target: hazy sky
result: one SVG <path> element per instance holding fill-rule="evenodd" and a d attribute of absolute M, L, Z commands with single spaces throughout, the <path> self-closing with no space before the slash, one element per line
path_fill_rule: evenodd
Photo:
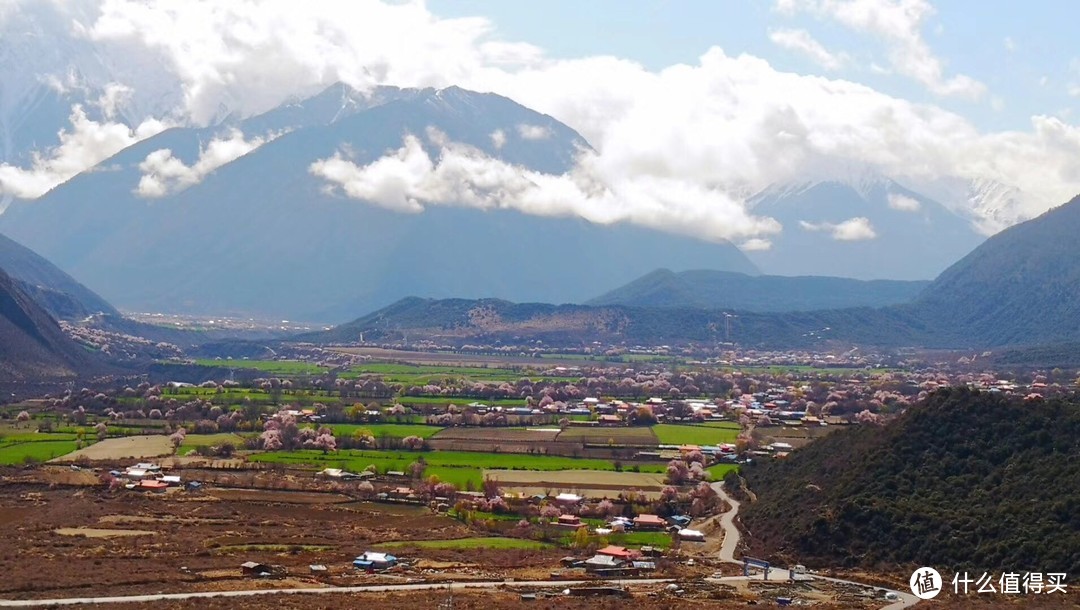
<path fill-rule="evenodd" d="M 230 114 L 251 115 L 341 80 L 362 90 L 377 85 L 466 88 L 502 94 L 568 124 L 588 139 L 597 152 L 582 156 L 575 171 L 558 179 L 530 174 L 449 142 L 440 161 L 406 140 L 379 165 L 355 168 L 340 158 L 312 168 L 357 192 L 380 191 L 387 181 L 415 186 L 399 200 L 431 192 L 452 200 L 460 195 L 441 182 L 464 171 L 496 182 L 468 184 L 473 200 L 492 206 L 491 192 L 515 192 L 510 204 L 533 213 L 575 213 L 599 221 L 620 220 L 734 240 L 748 248 L 764 248 L 781 228 L 773 219 L 755 217 L 745 204 L 748 196 L 772 184 L 815 179 L 886 175 L 938 199 L 989 233 L 1062 203 L 1080 192 L 1080 128 L 1073 109 L 1080 93 L 1080 50 L 1073 50 L 1073 2 L 999 2 L 908 0 L 731 0 L 725 1 L 601 0 L 576 1 L 434 0 L 425 3 L 370 0 L 203 2 L 192 0 L 0 0 L 0 119 L 9 122 L 39 83 L 70 92 L 89 86 L 105 118 L 93 119 L 75 107 L 57 146 L 40 150 L 31 162 L 0 163 L 0 195 L 28 198 L 171 124 L 209 125 Z M 158 198 L 193 184 L 215 168 L 257 147 L 274 135 L 229 133 L 208 146 L 198 164 L 186 166 L 165 150 L 147 158 L 139 195 Z M 506 125 L 503 138 L 523 126 Z"/>

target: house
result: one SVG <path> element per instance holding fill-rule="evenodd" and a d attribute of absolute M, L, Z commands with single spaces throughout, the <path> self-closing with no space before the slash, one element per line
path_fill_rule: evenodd
<path fill-rule="evenodd" d="M 683 528 L 687 527 L 691 522 L 691 518 L 687 516 L 683 515 L 672 515 L 667 518 L 667 522 L 672 525 L 677 527 Z"/>
<path fill-rule="evenodd" d="M 168 484 L 162 481 L 156 480 L 141 480 L 135 487 L 136 490 L 141 491 L 146 491 L 163 492 L 168 488 Z"/>
<path fill-rule="evenodd" d="M 637 529 L 644 530 L 661 530 L 665 528 L 667 524 L 663 518 L 653 514 L 642 514 L 634 519 L 634 524 Z"/>
<path fill-rule="evenodd" d="M 677 534 L 678 538 L 683 541 L 694 542 L 705 542 L 705 537 L 703 533 L 697 530 L 687 529 L 680 529 Z"/>
<path fill-rule="evenodd" d="M 558 517 L 556 525 L 560 527 L 574 528 L 575 529 L 586 525 L 580 521 L 580 516 L 563 514 Z"/>
<path fill-rule="evenodd" d="M 622 419 L 618 415 L 610 414 L 606 414 L 598 416 L 598 421 L 601 426 L 617 426 L 622 424 Z"/>
<path fill-rule="evenodd" d="M 165 475 L 160 478 L 160 481 L 170 487 L 177 487 L 181 486 L 182 482 L 180 476 L 170 475 Z"/>
<path fill-rule="evenodd" d="M 273 567 L 269 565 L 252 561 L 241 564 L 241 571 L 243 576 L 254 577 L 263 577 L 272 575 L 274 572 Z"/>
<path fill-rule="evenodd" d="M 622 566 L 626 561 L 609 555 L 602 555 L 598 554 L 593 557 L 583 562 L 586 571 L 591 572 L 601 570 L 609 570 L 616 569 Z"/>
<path fill-rule="evenodd" d="M 309 565 L 310 573 L 317 576 L 324 576 L 328 574 L 328 568 L 324 565 L 318 564 Z"/>
<path fill-rule="evenodd" d="M 609 545 L 600 549 L 596 553 L 600 555 L 613 557 L 623 561 L 630 561 L 635 555 L 635 553 L 624 547 Z"/>
<path fill-rule="evenodd" d="M 560 493 L 554 499 L 556 503 L 565 504 L 577 504 L 582 503 L 583 497 L 579 495 L 571 493 Z"/>
<path fill-rule="evenodd" d="M 359 569 L 372 570 L 385 570 L 394 567 L 398 562 L 398 558 L 390 554 L 368 551 L 354 559 L 353 566 Z"/>

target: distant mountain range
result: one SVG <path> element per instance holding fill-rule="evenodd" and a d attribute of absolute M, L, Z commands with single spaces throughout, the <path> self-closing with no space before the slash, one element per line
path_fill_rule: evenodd
<path fill-rule="evenodd" d="M 843 278 L 810 276 L 794 277 L 761 275 L 753 276 L 732 272 L 705 270 L 675 272 L 665 269 L 659 269 L 614 290 L 584 302 L 588 305 L 620 305 L 642 307 L 719 309 L 758 312 L 781 312 L 860 307 L 878 307 L 912 301 L 930 282 L 882 280 L 866 281 Z"/>
<path fill-rule="evenodd" d="M 751 554 L 790 565 L 797 561 L 811 567 L 838 566 L 884 570 L 901 566 L 945 565 L 954 570 L 1076 573 L 1080 568 L 1080 532 L 1073 507 L 1080 499 L 1080 477 L 1072 460 L 1080 432 L 1080 404 L 1062 401 L 1010 402 L 1007 398 L 957 388 L 938 392 L 885 427 L 862 425 L 832 433 L 783 459 L 750 464 L 741 471 L 757 500 L 744 502 L 740 518 L 753 535 Z"/>
<path fill-rule="evenodd" d="M 906 188 L 889 178 L 868 174 L 846 179 L 774 186 L 751 198 L 749 204 L 755 214 L 775 218 L 783 225 L 783 233 L 772 238 L 770 249 L 751 251 L 748 255 L 764 273 L 788 276 L 822 275 L 866 279 L 929 280 L 985 240 L 969 221 L 936 201 Z"/>
<path fill-rule="evenodd" d="M 367 340 L 400 340 L 404 332 L 416 339 L 427 337 L 450 343 L 484 341 L 520 344 L 529 340 L 556 341 L 566 345 L 585 345 L 593 341 L 637 344 L 738 342 L 743 345 L 782 348 L 798 348 L 831 344 L 971 348 L 1052 344 L 1080 341 L 1080 255 L 1072 240 L 1080 229 L 1080 197 L 1031 220 L 1000 232 L 944 272 L 910 303 L 877 308 L 866 307 L 777 313 L 615 305 L 556 306 L 539 304 L 517 304 L 494 300 L 438 300 L 408 299 L 311 338 L 335 341 L 356 341 L 362 332 Z M 676 282 L 674 288 L 685 292 L 685 285 Z M 660 298 L 662 287 L 650 292 Z"/>
<path fill-rule="evenodd" d="M 579 302 L 659 266 L 680 269 L 705 267 L 754 274 L 758 269 L 732 244 L 700 241 L 626 224 L 596 225 L 577 218 L 533 216 L 510 210 L 430 206 L 422 213 L 401 213 L 328 192 L 326 181 L 310 173 L 312 163 L 342 154 L 361 166 L 401 147 L 407 133 L 418 137 L 432 158 L 438 158 L 438 138 L 462 143 L 492 158 L 545 173 L 560 174 L 569 170 L 578 151 L 589 146 L 577 133 L 557 121 L 497 95 L 475 93 L 457 88 L 416 90 L 381 88 L 366 96 L 338 84 L 312 98 L 291 102 L 263 115 L 211 129 L 171 129 L 127 149 L 32 202 L 16 202 L 0 218 L 0 230 L 26 244 L 125 309 L 222 315 L 260 314 L 301 320 L 340 321 L 411 295 L 439 297 L 488 295 L 523 301 Z M 149 200 L 137 194 L 150 154 L 166 149 L 188 168 L 195 168 L 212 140 L 230 137 L 231 128 L 240 129 L 247 139 L 278 137 L 202 175 L 201 181 Z"/>

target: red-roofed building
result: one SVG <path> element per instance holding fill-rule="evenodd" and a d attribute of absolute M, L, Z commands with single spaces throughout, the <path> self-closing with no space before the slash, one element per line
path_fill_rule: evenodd
<path fill-rule="evenodd" d="M 164 492 L 169 485 L 163 481 L 157 480 L 140 480 L 136 488 L 141 491 L 147 491 Z"/>
<path fill-rule="evenodd" d="M 575 515 L 564 514 L 559 516 L 556 524 L 561 527 L 576 528 L 584 526 L 579 517 Z"/>
<path fill-rule="evenodd" d="M 660 530 L 665 528 L 667 524 L 665 520 L 657 515 L 651 514 L 642 514 L 634 519 L 634 524 L 637 529 L 644 530 Z"/>
<path fill-rule="evenodd" d="M 604 555 L 613 557 L 627 561 L 633 557 L 635 553 L 624 547 L 609 545 L 597 551 L 597 555 Z"/>

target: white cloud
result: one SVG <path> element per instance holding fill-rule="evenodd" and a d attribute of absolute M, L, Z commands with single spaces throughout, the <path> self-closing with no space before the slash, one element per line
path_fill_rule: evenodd
<path fill-rule="evenodd" d="M 497 129 L 491 133 L 490 136 L 493 146 L 497 149 L 501 149 L 505 144 L 507 140 L 507 137 L 505 133 L 502 129 Z"/>
<path fill-rule="evenodd" d="M 599 224 L 629 222 L 708 239 L 735 239 L 779 232 L 777 221 L 748 215 L 740 202 L 719 191 L 680 181 L 645 175 L 630 175 L 622 171 L 610 176 L 600 158 L 593 153 L 583 151 L 573 171 L 562 175 L 543 174 L 490 157 L 477 149 L 455 142 L 442 142 L 437 157 L 431 158 L 418 137 L 409 135 L 400 149 L 362 166 L 340 153 L 312 164 L 309 172 L 326 180 L 329 188 L 350 197 L 399 212 L 421 213 L 427 205 L 461 206 L 485 209 L 505 208 L 542 216 L 578 216 Z"/>
<path fill-rule="evenodd" d="M 917 212 L 921 210 L 921 205 L 919 201 L 911 197 L 897 193 L 889 193 L 887 197 L 888 206 L 895 210 L 907 212 Z"/>
<path fill-rule="evenodd" d="M 142 174 L 135 193 L 143 198 L 160 198 L 183 190 L 201 182 L 209 173 L 260 146 L 273 136 L 266 139 L 257 137 L 247 141 L 239 130 L 232 130 L 227 137 L 214 139 L 201 149 L 198 158 L 194 164 L 189 166 L 174 156 L 170 149 L 160 149 L 151 153 L 140 163 L 139 168 Z"/>
<path fill-rule="evenodd" d="M 1012 52 L 1016 50 L 1016 44 L 1014 40 L 1009 36 L 1005 36 L 1003 43 L 1005 48 L 1008 52 Z"/>
<path fill-rule="evenodd" d="M 833 53 L 826 49 L 805 30 L 781 28 L 769 32 L 770 40 L 782 48 L 800 53 L 828 70 L 838 70 L 846 64 L 847 60 L 846 55 Z"/>
<path fill-rule="evenodd" d="M 103 115 L 108 119 L 112 120 L 116 117 L 119 106 L 132 95 L 133 89 L 125 85 L 116 82 L 108 83 L 95 104 L 101 109 Z"/>
<path fill-rule="evenodd" d="M 855 217 L 837 224 L 825 222 L 819 223 L 813 223 L 805 221 L 800 221 L 800 225 L 804 230 L 813 231 L 820 231 L 829 233 L 831 238 L 837 241 L 861 241 L 875 239 L 877 234 L 868 218 L 864 217 Z"/>
<path fill-rule="evenodd" d="M 22 168 L 8 164 L 0 164 L 0 194 L 29 199 L 39 197 L 54 187 L 133 144 L 165 129 L 166 125 L 156 120 L 148 120 L 134 129 L 119 123 L 93 121 L 89 119 L 81 106 L 75 105 L 70 116 L 71 128 L 58 133 L 60 144 L 52 149 L 34 154 L 30 168 Z"/>
<path fill-rule="evenodd" d="M 498 40 L 493 24 L 484 18 L 440 19 L 420 3 L 385 3 L 374 0 L 328 0 L 310 3 L 276 0 L 258 3 L 164 0 L 151 4 L 129 0 L 88 0 L 86 13 L 64 17 L 64 32 L 82 32 L 79 49 L 123 50 L 105 56 L 125 72 L 98 81 L 125 83 L 137 99 L 158 92 L 183 91 L 175 100 L 178 120 L 203 125 L 228 114 L 252 115 L 340 80 L 362 89 L 381 84 L 409 87 L 454 85 L 501 94 L 562 121 L 582 133 L 597 150 L 587 165 L 611 190 L 672 184 L 673 192 L 697 194 L 739 207 L 746 195 L 767 186 L 857 163 L 916 187 L 941 180 L 996 182 L 1018 190 L 1007 216 L 1011 222 L 1033 216 L 1080 193 L 1080 129 L 1059 115 L 1032 116 L 1030 128 L 1005 131 L 981 131 L 965 118 L 932 104 L 913 103 L 850 81 L 782 72 L 757 56 L 729 54 L 719 47 L 705 49 L 698 60 L 654 70 L 629 60 L 608 56 L 555 59 L 529 43 Z M 789 13 L 807 12 L 884 39 L 890 54 L 883 71 L 910 76 L 945 94 L 979 93 L 983 85 L 948 74 L 921 34 L 933 9 L 923 0 L 782 0 L 776 8 Z M 79 164 L 47 163 L 58 151 L 46 151 L 30 169 L 0 167 L 3 192 L 37 193 L 42 187 L 29 188 L 27 178 L 48 167 L 67 167 L 45 183 L 89 166 L 99 155 L 81 155 Z M 672 197 L 663 209 L 668 215 L 691 217 L 702 212 L 699 200 L 684 204 Z M 958 207 L 969 205 L 962 189 L 959 196 L 944 202 Z M 122 127 L 127 142 L 147 130 Z M 17 7 L 57 6 L 61 3 L 25 2 Z M 739 228 L 740 241 L 757 237 Z M 69 73 L 57 70 L 60 87 Z M 48 49 L 65 47 L 49 39 Z M 517 135 L 509 124 L 503 136 Z"/>
<path fill-rule="evenodd" d="M 550 138 L 551 134 L 551 131 L 548 127 L 536 125 L 520 124 L 517 127 L 518 134 L 522 139 L 531 140 L 542 140 Z"/>
<path fill-rule="evenodd" d="M 779 0 L 775 6 L 778 12 L 789 15 L 804 11 L 833 19 L 852 29 L 882 38 L 889 45 L 889 60 L 896 72 L 914 79 L 935 94 L 978 99 L 986 92 L 984 84 L 968 76 L 959 74 L 946 78 L 944 64 L 932 51 L 921 34 L 925 21 L 936 12 L 928 0 Z"/>
<path fill-rule="evenodd" d="M 753 238 L 739 244 L 739 248 L 745 251 L 766 251 L 772 248 L 772 243 L 769 239 Z"/>

